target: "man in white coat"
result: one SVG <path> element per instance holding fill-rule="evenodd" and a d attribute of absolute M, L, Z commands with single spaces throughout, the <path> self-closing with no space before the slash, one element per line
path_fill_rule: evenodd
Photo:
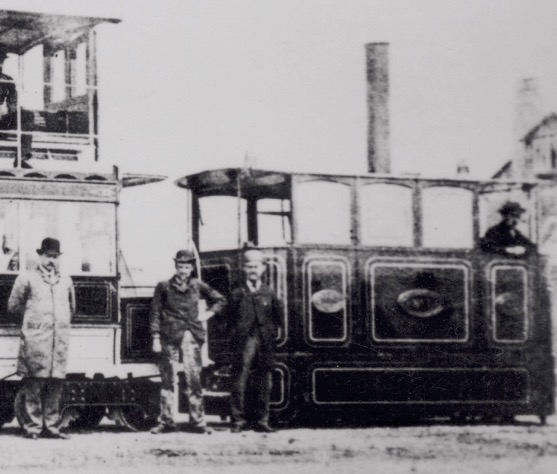
<path fill-rule="evenodd" d="M 60 415 L 60 401 L 66 372 L 71 321 L 75 306 L 74 288 L 71 278 L 60 274 L 59 265 L 60 243 L 57 239 L 45 238 L 37 252 L 40 256 L 40 262 L 34 269 L 20 274 L 15 281 L 8 303 L 8 311 L 23 320 L 17 370 L 22 379 L 22 386 L 17 396 L 15 409 L 18 419 L 24 430 L 24 436 L 31 439 L 37 439 L 41 434 L 46 437 L 64 439 L 68 437 L 59 431 Z"/>

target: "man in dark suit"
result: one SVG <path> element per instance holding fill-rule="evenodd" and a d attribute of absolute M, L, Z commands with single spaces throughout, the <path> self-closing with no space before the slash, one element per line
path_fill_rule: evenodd
<path fill-rule="evenodd" d="M 231 398 L 232 432 L 237 433 L 243 430 L 249 420 L 256 431 L 269 432 L 276 431 L 269 426 L 269 409 L 271 390 L 271 375 L 274 361 L 275 339 L 278 329 L 282 324 L 284 314 L 282 303 L 272 289 L 260 280 L 265 270 L 264 256 L 259 250 L 251 249 L 244 252 L 243 270 L 245 278 L 241 285 L 232 291 L 227 309 L 229 325 L 231 329 L 231 344 L 233 355 L 232 371 L 233 383 Z M 249 417 L 245 410 L 248 404 L 250 409 Z"/>
<path fill-rule="evenodd" d="M 507 201 L 499 210 L 503 218 L 500 223 L 490 228 L 480 242 L 480 247 L 483 251 L 513 257 L 522 257 L 526 256 L 535 250 L 535 245 L 525 236 L 517 230 L 517 226 L 522 214 L 527 211 L 517 202 Z"/>

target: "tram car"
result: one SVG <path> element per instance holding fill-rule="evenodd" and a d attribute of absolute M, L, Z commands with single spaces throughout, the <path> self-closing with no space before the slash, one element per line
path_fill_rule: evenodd
<path fill-rule="evenodd" d="M 241 253 L 245 241 L 256 245 L 267 255 L 267 280 L 285 304 L 285 318 L 276 340 L 278 356 L 273 373 L 272 411 L 276 422 L 345 417 L 362 420 L 450 417 L 455 419 L 512 420 L 515 415 L 538 415 L 542 423 L 554 410 L 554 369 L 551 342 L 550 304 L 543 259 L 537 251 L 520 259 L 480 252 L 478 242 L 489 226 L 498 223 L 498 210 L 506 200 L 518 201 L 527 210 L 520 230 L 534 241 L 540 210 L 536 204 L 538 192 L 535 183 L 418 178 L 371 174 L 356 176 L 287 173 L 254 169 L 221 169 L 185 176 L 176 183 L 187 190 L 191 206 L 191 234 L 200 251 L 202 279 L 226 295 L 241 276 Z M 226 332 L 226 321 L 217 316 L 209 321 L 209 355 L 214 364 L 206 371 L 207 408 L 226 414 L 226 395 L 229 390 L 230 341 Z"/>
<path fill-rule="evenodd" d="M 112 19 L 7 11 L 0 11 L 0 41 L 2 60 L 0 127 L 0 426 L 14 419 L 14 400 L 20 384 L 16 369 L 21 321 L 8 314 L 7 303 L 14 280 L 19 272 L 36 265 L 41 240 L 47 236 L 60 239 L 62 246 L 61 267 L 73 277 L 76 295 L 76 313 L 72 321 L 67 380 L 64 387 L 62 410 L 65 422 L 75 427 L 92 428 L 107 414 L 134 430 L 154 421 L 158 411 L 158 370 L 153 360 L 136 362 L 134 336 L 121 313 L 132 315 L 137 292 L 132 288 L 121 288 L 117 213 L 121 188 L 160 180 L 156 177 L 136 175 L 120 176 L 117 169 L 104 166 L 98 155 L 98 103 L 96 37 L 99 25 L 119 22 Z"/>
<path fill-rule="evenodd" d="M 272 411 L 277 422 L 289 422 L 299 418 L 407 416 L 498 417 L 533 414 L 543 420 L 553 412 L 554 387 L 549 300 L 544 273 L 544 259 L 536 252 L 523 258 L 505 258 L 478 251 L 479 239 L 496 220 L 499 205 L 510 198 L 528 209 L 522 231 L 536 241 L 540 209 L 535 183 L 410 178 L 385 175 L 339 176 L 287 173 L 251 169 L 224 169 L 198 173 L 177 180 L 191 202 L 190 233 L 200 253 L 200 277 L 225 295 L 241 277 L 241 254 L 245 241 L 260 247 L 267 256 L 267 280 L 285 304 L 285 321 L 276 338 L 278 357 L 273 373 Z M 0 11 L 0 43 L 7 56 L 2 64 L 0 126 L 0 425 L 12 421 L 14 402 L 20 383 L 16 370 L 20 322 L 7 313 L 7 300 L 17 274 L 36 263 L 36 251 L 45 235 L 62 240 L 62 265 L 75 283 L 77 310 L 72 322 L 69 364 L 61 408 L 65 421 L 75 428 L 94 428 L 106 414 L 132 430 L 148 427 L 158 416 L 160 384 L 155 355 L 151 352 L 148 313 L 153 290 L 125 285 L 118 235 L 118 207 L 124 187 L 156 181 L 157 177 L 119 174 L 116 169 L 104 172 L 98 150 L 98 92 L 95 42 L 99 25 L 119 22 L 112 19 Z M 203 372 L 207 412 L 228 415 L 230 347 L 225 318 L 217 316 L 208 321 L 208 363 Z M 177 397 L 180 411 L 187 411 L 187 401 Z"/>

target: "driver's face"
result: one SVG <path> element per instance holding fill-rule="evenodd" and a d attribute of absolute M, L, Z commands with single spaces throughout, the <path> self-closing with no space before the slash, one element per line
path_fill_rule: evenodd
<path fill-rule="evenodd" d="M 517 226 L 520 220 L 520 217 L 515 215 L 510 215 L 505 216 L 505 221 L 509 227 L 514 228 Z"/>
<path fill-rule="evenodd" d="M 195 264 L 187 262 L 189 263 L 177 263 L 175 264 L 177 276 L 182 280 L 187 280 L 191 275 L 194 269 L 194 265 Z"/>

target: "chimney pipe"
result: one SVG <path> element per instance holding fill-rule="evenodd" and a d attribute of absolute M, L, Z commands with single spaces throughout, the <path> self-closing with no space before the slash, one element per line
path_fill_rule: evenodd
<path fill-rule="evenodd" d="M 365 45 L 366 49 L 367 88 L 368 104 L 368 172 L 373 173 L 390 173 L 390 142 L 389 119 L 389 82 L 388 59 L 388 43 L 370 43 Z"/>

